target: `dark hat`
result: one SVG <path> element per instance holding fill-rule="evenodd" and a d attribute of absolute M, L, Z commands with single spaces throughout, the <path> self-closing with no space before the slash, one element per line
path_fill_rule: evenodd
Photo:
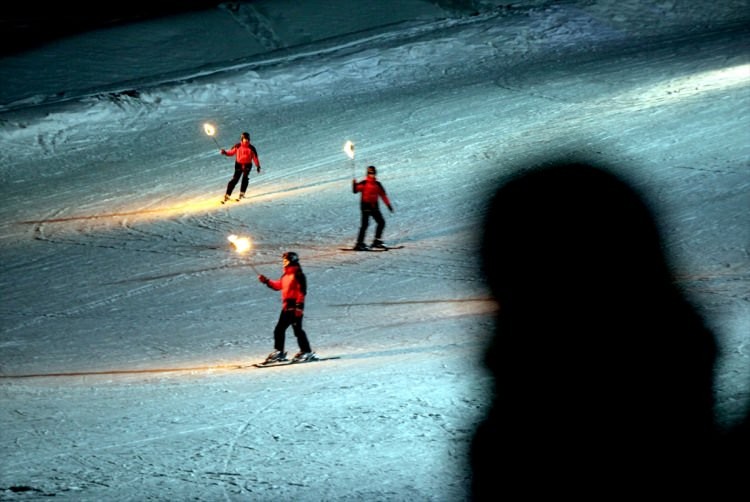
<path fill-rule="evenodd" d="M 299 264 L 299 258 L 297 254 L 297 253 L 290 251 L 283 253 L 282 258 L 285 263 L 284 262 L 285 267 L 287 265 Z"/>

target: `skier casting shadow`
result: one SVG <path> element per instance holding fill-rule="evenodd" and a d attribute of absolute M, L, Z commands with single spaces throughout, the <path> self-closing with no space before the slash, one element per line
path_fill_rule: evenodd
<path fill-rule="evenodd" d="M 470 456 L 473 501 L 496 500 L 502 494 L 523 493 L 526 499 L 563 498 L 608 498 L 615 493 L 642 496 L 698 494 L 702 488 L 715 489 L 717 479 L 737 461 L 721 462 L 724 451 L 714 419 L 713 375 L 717 346 L 714 336 L 674 283 L 654 218 L 639 194 L 609 169 L 573 162 L 562 162 L 522 171 L 504 182 L 491 200 L 485 222 L 481 256 L 483 272 L 498 304 L 494 336 L 484 360 L 494 379 L 491 408 L 473 437 Z"/>
<path fill-rule="evenodd" d="M 238 199 L 244 198 L 249 182 L 249 174 L 252 169 L 253 162 L 255 164 L 257 173 L 261 173 L 261 168 L 256 147 L 250 143 L 250 136 L 248 132 L 243 132 L 240 139 L 240 143 L 235 144 L 230 150 L 221 149 L 220 154 L 227 156 L 236 156 L 233 176 L 228 183 L 222 203 L 227 202 L 230 198 L 233 191 L 236 185 L 241 179 L 240 192 Z"/>
<path fill-rule="evenodd" d="M 385 226 L 385 220 L 379 208 L 379 201 L 381 198 L 391 213 L 394 211 L 391 203 L 381 182 L 377 180 L 376 176 L 377 172 L 375 166 L 368 166 L 365 179 L 359 182 L 355 179 L 352 180 L 352 191 L 354 194 L 361 193 L 360 207 L 361 217 L 361 222 L 356 243 L 353 249 L 359 251 L 369 250 L 364 241 L 370 218 L 374 219 L 376 223 L 375 237 L 371 245 L 372 248 L 378 248 L 385 249 L 386 247 L 382 240 L 382 236 Z"/>
<path fill-rule="evenodd" d="M 263 363 L 270 363 L 287 360 L 285 350 L 285 332 L 291 326 L 298 343 L 300 351 L 293 357 L 293 361 L 298 362 L 316 360 L 317 356 L 312 350 L 306 333 L 303 329 L 304 304 L 307 291 L 307 284 L 306 277 L 302 270 L 297 253 L 293 252 L 286 252 L 282 255 L 283 275 L 277 280 L 270 279 L 262 274 L 258 275 L 259 281 L 274 290 L 281 291 L 282 303 L 282 310 L 274 330 L 274 350 Z"/>

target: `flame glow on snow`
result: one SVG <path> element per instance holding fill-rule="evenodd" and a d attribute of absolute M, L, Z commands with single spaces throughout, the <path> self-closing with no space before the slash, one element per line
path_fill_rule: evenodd
<path fill-rule="evenodd" d="M 650 107 L 668 104 L 690 98 L 708 92 L 714 92 L 750 84 L 750 63 L 736 66 L 698 73 L 670 80 L 647 89 L 639 89 L 621 96 L 627 101 L 636 101 L 643 102 L 645 107 Z"/>
<path fill-rule="evenodd" d="M 228 237 L 229 241 L 234 247 L 239 254 L 243 253 L 251 248 L 251 243 L 248 237 L 239 237 L 233 234 Z"/>

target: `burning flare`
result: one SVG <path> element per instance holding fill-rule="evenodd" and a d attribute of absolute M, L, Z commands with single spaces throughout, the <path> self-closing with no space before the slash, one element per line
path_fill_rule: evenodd
<path fill-rule="evenodd" d="M 213 141 L 217 147 L 217 148 L 221 148 L 216 139 L 214 136 L 216 132 L 216 131 L 215 127 L 211 124 L 207 122 L 203 124 L 203 127 L 205 132 Z"/>
<path fill-rule="evenodd" d="M 354 143 L 349 140 L 348 139 L 344 145 L 343 150 L 350 159 L 354 159 Z"/>
<path fill-rule="evenodd" d="M 236 235 L 230 235 L 228 238 L 229 241 L 233 246 L 237 252 L 241 254 L 247 251 L 252 247 L 249 238 L 245 237 L 239 237 Z"/>

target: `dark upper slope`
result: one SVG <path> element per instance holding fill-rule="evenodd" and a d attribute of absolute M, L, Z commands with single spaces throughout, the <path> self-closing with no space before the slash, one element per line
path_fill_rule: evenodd
<path fill-rule="evenodd" d="M 57 39 L 97 29 L 192 11 L 214 8 L 222 2 L 214 0 L 188 0 L 161 2 L 139 0 L 128 2 L 62 2 L 47 5 L 28 2 L 21 2 L 15 5 L 7 4 L 0 9 L 0 56 L 6 56 L 25 51 L 52 42 Z"/>

